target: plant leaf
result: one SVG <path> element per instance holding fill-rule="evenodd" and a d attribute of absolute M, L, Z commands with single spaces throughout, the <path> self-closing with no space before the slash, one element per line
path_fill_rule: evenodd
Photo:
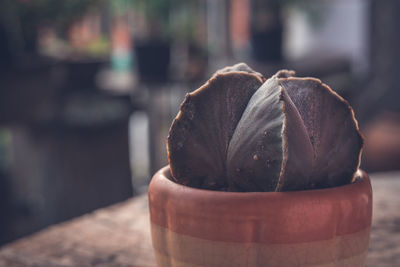
<path fill-rule="evenodd" d="M 318 79 L 310 78 L 299 78 L 290 77 L 286 78 L 280 78 L 279 82 L 284 87 L 298 111 L 304 122 L 311 143 L 314 151 L 314 159 L 313 170 L 311 181 L 315 187 L 320 188 L 337 186 L 346 184 L 352 181 L 353 175 L 359 166 L 361 151 L 363 140 L 354 116 L 353 110 L 346 101 Z"/>
<path fill-rule="evenodd" d="M 230 190 L 235 191 L 268 191 L 300 189 L 308 185 L 312 167 L 313 152 L 305 127 L 297 110 L 284 90 L 280 85 L 278 77 L 286 74 L 279 71 L 275 76 L 265 82 L 251 98 L 234 133 L 228 148 L 227 168 Z"/>
<path fill-rule="evenodd" d="M 194 187 L 212 189 L 227 188 L 226 171 L 226 155 L 229 142 L 250 98 L 262 83 L 262 78 L 248 67 L 237 65 L 228 70 L 218 72 L 202 87 L 187 95 L 176 118 L 172 124 L 167 141 L 167 151 L 172 175 L 177 182 Z"/>
<path fill-rule="evenodd" d="M 262 81 L 264 81 L 266 80 L 263 75 L 258 72 L 257 72 L 250 68 L 247 64 L 243 63 L 239 63 L 232 66 L 228 66 L 219 70 L 218 69 L 214 75 L 232 72 L 245 72 L 251 74 L 257 75 Z"/>

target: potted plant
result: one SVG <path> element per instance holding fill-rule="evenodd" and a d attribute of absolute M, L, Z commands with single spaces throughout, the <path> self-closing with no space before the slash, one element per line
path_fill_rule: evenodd
<path fill-rule="evenodd" d="M 287 13 L 292 9 L 296 9 L 305 15 L 311 25 L 315 27 L 323 23 L 323 15 L 321 15 L 321 6 L 311 1 L 287 0 L 252 0 L 251 5 L 250 38 L 253 58 L 261 62 L 277 62 L 282 61 L 284 56 L 283 53 L 284 33 L 287 29 L 286 25 L 292 14 Z"/>
<path fill-rule="evenodd" d="M 282 2 L 273 0 L 271 1 L 263 1 L 258 0 L 252 1 L 251 10 L 252 14 L 251 18 L 250 33 L 253 57 L 260 61 L 278 61 L 282 60 L 283 27 L 283 22 L 281 14 Z"/>
<path fill-rule="evenodd" d="M 243 64 L 218 71 L 203 87 L 187 95 L 171 127 L 167 143 L 170 164 L 154 175 L 149 188 L 150 216 L 153 242 L 158 266 L 363 266 L 368 248 L 372 209 L 372 193 L 368 176 L 358 169 L 363 141 L 351 108 L 346 101 L 317 79 L 294 77 L 294 71 L 281 71 L 267 80 Z"/>
<path fill-rule="evenodd" d="M 134 46 L 137 63 L 139 77 L 142 81 L 149 82 L 165 82 L 168 78 L 168 73 L 170 61 L 170 51 L 171 47 L 169 35 L 169 13 L 172 2 L 168 0 L 152 0 L 148 1 L 144 0 L 132 0 L 133 6 L 136 11 L 136 17 L 134 37 Z M 157 65 L 153 63 L 157 61 Z"/>
<path fill-rule="evenodd" d="M 134 44 L 134 48 L 137 61 L 137 66 L 139 77 L 142 81 L 149 82 L 164 82 L 168 80 L 168 76 L 171 63 L 171 56 L 172 50 L 187 54 L 188 61 L 192 60 L 190 52 L 194 49 L 197 57 L 195 60 L 200 58 L 200 66 L 203 58 L 202 49 L 198 47 L 196 37 L 196 12 L 200 4 L 195 0 L 188 1 L 176 0 L 132 0 L 133 8 L 135 11 Z M 182 72 L 191 72 L 187 69 L 183 69 Z M 186 62 L 178 62 L 183 66 Z"/>

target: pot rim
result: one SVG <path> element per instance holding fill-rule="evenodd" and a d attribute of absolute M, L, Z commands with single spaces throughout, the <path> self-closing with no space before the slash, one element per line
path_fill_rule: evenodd
<path fill-rule="evenodd" d="M 183 190 L 187 193 L 193 194 L 198 195 L 196 194 L 222 195 L 234 197 L 249 196 L 259 197 L 263 196 L 276 197 L 282 197 L 284 193 L 284 195 L 289 195 L 294 197 L 299 196 L 306 195 L 308 196 L 313 195 L 326 196 L 331 194 L 335 195 L 341 191 L 354 190 L 357 188 L 367 186 L 371 187 L 369 177 L 364 170 L 358 169 L 355 173 L 354 178 L 352 183 L 333 187 L 318 189 L 298 190 L 294 191 L 272 192 L 239 192 L 221 191 L 204 189 L 196 188 L 180 184 L 172 180 L 170 169 L 169 165 L 166 165 L 156 172 L 153 177 L 151 182 L 157 179 L 165 185 L 165 189 L 176 190 Z"/>

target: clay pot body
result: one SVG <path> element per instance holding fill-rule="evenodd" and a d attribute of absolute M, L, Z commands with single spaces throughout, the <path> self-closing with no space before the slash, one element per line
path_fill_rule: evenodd
<path fill-rule="evenodd" d="M 286 192 L 237 193 L 196 189 L 178 184 L 168 179 L 170 175 L 169 167 L 165 167 L 153 176 L 149 189 L 149 200 L 152 240 L 158 266 L 321 266 L 363 266 L 366 258 L 369 242 L 372 213 L 372 193 L 369 178 L 365 172 L 358 171 L 360 178 L 352 184 L 328 189 Z"/>

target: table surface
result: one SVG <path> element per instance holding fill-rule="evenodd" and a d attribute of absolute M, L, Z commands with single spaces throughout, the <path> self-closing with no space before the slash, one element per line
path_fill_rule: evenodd
<path fill-rule="evenodd" d="M 136 266 L 143 267 L 156 265 L 152 250 L 149 224 L 148 203 L 147 196 L 144 194 L 119 204 L 114 205 L 57 225 L 52 226 L 39 232 L 6 245 L 0 248 L 0 266 Z M 391 173 L 378 173 L 371 175 L 374 201 L 373 221 L 370 246 L 367 262 L 367 266 L 400 266 L 400 171 Z"/>

